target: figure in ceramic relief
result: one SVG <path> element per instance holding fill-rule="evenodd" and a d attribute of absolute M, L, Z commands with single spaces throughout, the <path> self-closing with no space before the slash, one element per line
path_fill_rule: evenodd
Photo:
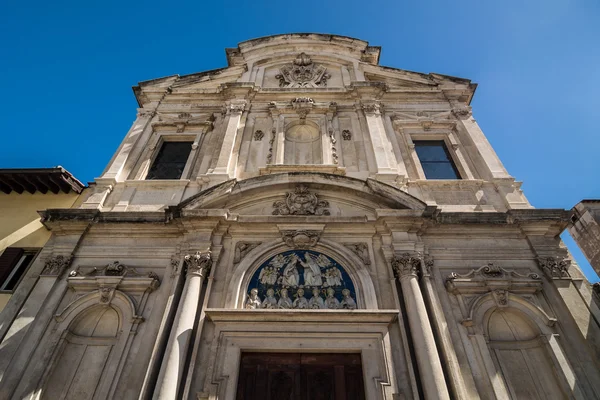
<path fill-rule="evenodd" d="M 276 272 L 277 271 L 282 268 L 285 264 L 287 260 L 287 258 L 281 254 L 277 254 L 268 264 L 275 268 Z"/>
<path fill-rule="evenodd" d="M 297 254 L 291 254 L 288 262 L 283 272 L 281 284 L 285 286 L 296 287 L 299 285 L 299 274 L 296 265 L 297 261 L 299 260 Z"/>
<path fill-rule="evenodd" d="M 288 295 L 288 291 L 286 288 L 282 288 L 280 292 L 280 298 L 277 304 L 279 309 L 289 309 L 293 307 L 292 301 L 289 297 Z"/>
<path fill-rule="evenodd" d="M 304 291 L 301 287 L 297 292 L 296 300 L 294 300 L 293 304 L 293 308 L 298 309 L 305 309 L 309 308 L 308 301 L 304 296 Z"/>
<path fill-rule="evenodd" d="M 275 297 L 274 296 L 275 293 L 273 289 L 269 288 L 266 293 L 266 297 L 263 301 L 262 304 L 262 308 L 270 309 L 274 309 L 278 308 L 278 303 Z"/>
<path fill-rule="evenodd" d="M 356 302 L 352 298 L 350 292 L 351 291 L 347 289 L 343 289 L 342 291 L 343 299 L 341 303 L 341 308 L 346 309 L 356 309 L 357 307 Z"/>
<path fill-rule="evenodd" d="M 327 297 L 324 302 L 327 309 L 337 309 L 341 308 L 341 305 L 338 299 L 334 297 L 336 291 L 332 288 L 328 288 L 326 292 L 327 293 Z"/>
<path fill-rule="evenodd" d="M 331 260 L 326 257 L 325 255 L 321 254 L 317 257 L 316 261 L 319 266 L 324 269 L 332 265 Z"/>
<path fill-rule="evenodd" d="M 342 278 L 341 271 L 336 267 L 332 267 L 325 272 L 325 277 L 327 286 L 341 286 L 342 284 Z"/>
<path fill-rule="evenodd" d="M 314 309 L 321 309 L 325 308 L 325 305 L 323 300 L 320 295 L 320 291 L 319 288 L 313 288 L 312 291 L 313 296 L 309 301 L 309 308 Z"/>
<path fill-rule="evenodd" d="M 261 301 L 259 297 L 258 296 L 258 290 L 254 287 L 250 292 L 250 293 L 247 300 L 246 299 L 245 308 L 248 309 L 257 309 L 261 307 Z"/>
<path fill-rule="evenodd" d="M 322 286 L 323 283 L 322 278 L 320 266 L 318 264 L 316 259 L 310 253 L 306 252 L 304 254 L 305 261 L 299 260 L 301 264 L 304 268 L 304 284 L 307 286 Z"/>
<path fill-rule="evenodd" d="M 277 281 L 277 271 L 275 267 L 271 267 L 267 266 L 262 269 L 260 273 L 259 278 L 260 282 L 265 285 L 275 285 Z"/>

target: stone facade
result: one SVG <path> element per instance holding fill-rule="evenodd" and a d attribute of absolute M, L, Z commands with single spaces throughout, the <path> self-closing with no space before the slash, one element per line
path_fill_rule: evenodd
<path fill-rule="evenodd" d="M 286 396 L 287 384 L 295 378 L 280 368 L 275 392 L 245 382 L 240 360 L 249 353 L 360 353 L 364 399 L 416 399 L 599 398 L 600 313 L 592 299 L 592 290 L 558 238 L 570 221 L 571 211 L 532 208 L 514 179 L 508 174 L 471 114 L 470 103 L 476 86 L 467 79 L 405 71 L 378 65 L 380 49 L 358 39 L 332 35 L 290 34 L 251 40 L 227 51 L 228 68 L 184 76 L 173 76 L 141 83 L 133 89 L 140 105 L 135 122 L 80 208 L 45 210 L 42 221 L 53 232 L 53 247 L 73 255 L 67 275 L 43 275 L 41 264 L 29 273 L 40 277 L 23 307 L 37 311 L 33 319 L 22 320 L 17 313 L 0 315 L 0 399 L 40 398 L 45 399 L 233 399 L 250 389 L 267 399 Z M 414 142 L 432 140 L 443 143 L 461 179 L 427 179 Z M 187 140 L 192 147 L 179 179 L 145 179 L 164 143 Z"/>

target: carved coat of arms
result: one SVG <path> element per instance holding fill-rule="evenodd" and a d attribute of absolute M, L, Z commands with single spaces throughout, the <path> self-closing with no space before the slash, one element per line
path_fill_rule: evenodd
<path fill-rule="evenodd" d="M 280 73 L 276 77 L 279 81 L 279 86 L 292 88 L 297 87 L 326 87 L 330 75 L 326 73 L 326 68 L 321 65 L 313 63 L 310 57 L 304 53 L 300 53 L 293 62 L 280 68 Z"/>
<path fill-rule="evenodd" d="M 303 185 L 296 186 L 295 192 L 288 192 L 286 195 L 286 199 L 282 201 L 276 201 L 273 205 L 274 209 L 272 215 L 331 215 L 328 209 L 329 205 L 328 201 L 323 200 L 319 200 L 316 194 L 309 192 L 307 187 Z"/>

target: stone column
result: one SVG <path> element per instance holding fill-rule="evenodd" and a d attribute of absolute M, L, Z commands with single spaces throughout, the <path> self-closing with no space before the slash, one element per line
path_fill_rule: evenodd
<path fill-rule="evenodd" d="M 204 279 L 209 275 L 212 264 L 211 250 L 208 250 L 191 255 L 186 255 L 184 259 L 187 267 L 186 280 L 183 290 L 181 300 L 172 328 L 154 393 L 153 399 L 169 400 L 177 398 L 184 379 L 184 368 L 193 331 L 194 324 L 199 311 L 199 301 Z"/>
<path fill-rule="evenodd" d="M 226 129 L 216 166 L 212 174 L 226 175 L 228 178 L 232 178 L 229 175 L 235 161 L 234 158 L 234 149 L 242 115 L 246 105 L 245 100 L 238 100 L 236 101 L 232 101 L 228 106 L 227 111 L 229 115 L 228 121 L 226 125 Z"/>
<path fill-rule="evenodd" d="M 474 389 L 474 384 L 468 372 L 466 378 L 470 380 L 468 389 L 463 376 L 463 372 L 456 353 L 442 306 L 438 297 L 432 281 L 431 275 L 434 262 L 432 257 L 426 256 L 423 259 L 422 272 L 423 293 L 428 304 L 432 317 L 433 328 L 438 335 L 441 353 L 448 368 L 449 375 L 448 378 L 453 391 L 453 397 L 457 399 L 466 399 L 476 397 L 476 391 L 472 390 L 470 393 L 469 389 Z"/>
<path fill-rule="evenodd" d="M 419 286 L 417 274 L 421 264 L 421 259 L 406 253 L 399 257 L 394 256 L 391 263 L 401 285 L 403 297 L 405 302 L 410 329 L 412 334 L 413 344 L 425 399 L 429 400 L 438 399 L 450 399 L 437 349 L 422 293 Z"/>

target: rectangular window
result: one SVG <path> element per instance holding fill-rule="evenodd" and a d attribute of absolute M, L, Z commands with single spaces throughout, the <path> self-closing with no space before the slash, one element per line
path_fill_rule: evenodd
<path fill-rule="evenodd" d="M 192 142 L 184 142 L 174 141 L 172 142 L 164 142 L 161 147 L 147 175 L 146 180 L 171 179 L 180 179 L 189 157 L 192 147 Z"/>
<path fill-rule="evenodd" d="M 426 179 L 461 179 L 457 169 L 453 162 L 449 152 L 443 140 L 439 140 L 437 141 L 414 141 L 415 149 L 422 166 Z"/>
<path fill-rule="evenodd" d="M 37 249 L 27 250 L 22 248 L 8 247 L 4 251 L 0 256 L 0 291 L 13 291 L 16 287 L 21 278 L 34 259 L 39 250 Z"/>

